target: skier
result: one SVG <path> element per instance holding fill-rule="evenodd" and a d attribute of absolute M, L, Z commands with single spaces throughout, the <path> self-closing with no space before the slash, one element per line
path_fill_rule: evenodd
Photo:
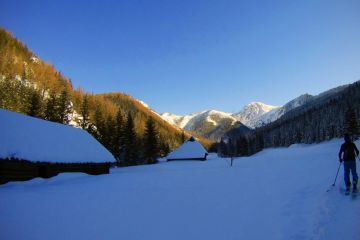
<path fill-rule="evenodd" d="M 339 160 L 340 162 L 344 162 L 344 178 L 346 186 L 346 191 L 349 192 L 350 190 L 351 185 L 350 178 L 350 170 L 353 178 L 353 192 L 356 192 L 357 190 L 358 176 L 356 170 L 356 156 L 359 156 L 359 151 L 354 143 L 352 142 L 349 134 L 345 134 L 344 137 L 345 143 L 342 144 L 340 149 L 339 156 Z"/>

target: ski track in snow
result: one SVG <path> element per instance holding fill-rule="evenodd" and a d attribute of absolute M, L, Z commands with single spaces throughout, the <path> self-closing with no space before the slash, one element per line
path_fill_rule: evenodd
<path fill-rule="evenodd" d="M 229 159 L 220 159 L 211 154 L 208 161 L 184 161 L 164 162 L 154 165 L 113 169 L 110 175 L 92 176 L 81 174 L 63 174 L 50 179 L 36 179 L 21 183 L 10 183 L 0 186 L 0 239 L 36 240 L 47 239 L 155 239 L 188 240 L 197 239 L 215 240 L 219 239 L 232 240 L 240 239 L 253 240 L 261 239 L 272 240 L 317 240 L 360 239 L 360 198 L 349 196 L 344 196 L 342 168 L 335 186 L 329 192 L 325 192 L 332 183 L 338 166 L 337 155 L 341 140 L 334 140 L 317 145 L 295 145 L 288 148 L 267 149 L 251 157 L 234 159 L 234 166 L 230 168 L 228 163 Z"/>
<path fill-rule="evenodd" d="M 325 195 L 321 202 L 324 203 L 320 206 L 319 213 L 319 220 L 315 226 L 314 236 L 313 240 L 334 240 L 342 238 L 345 239 L 360 239 L 360 232 L 359 223 L 360 215 L 359 200 L 357 195 L 351 194 L 347 196 L 345 194 L 345 190 L 341 182 L 338 186 L 333 187 L 328 193 L 324 194 Z M 348 237 L 343 237 L 345 231 L 347 236 Z"/>

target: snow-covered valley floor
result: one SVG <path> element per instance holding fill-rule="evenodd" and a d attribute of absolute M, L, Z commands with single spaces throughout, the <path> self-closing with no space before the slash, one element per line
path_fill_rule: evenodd
<path fill-rule="evenodd" d="M 209 161 L 164 162 L 154 165 L 113 169 L 110 175 L 92 176 L 81 174 L 63 174 L 50 179 L 35 179 L 27 182 L 11 183 L 0 186 L 0 239 L 8 240 L 75 239 L 122 239 L 129 240 L 154 239 L 158 240 L 241 239 L 247 240 L 258 239 L 274 240 L 303 239 L 342 239 L 353 240 L 360 239 L 360 196 L 343 196 L 343 172 L 341 168 L 337 184 L 330 192 L 325 192 L 333 182 L 338 165 L 337 154 L 342 140 L 334 140 L 316 145 L 296 145 L 288 148 L 268 149 L 251 157 L 236 159 L 231 169 L 225 159 L 210 155 Z"/>

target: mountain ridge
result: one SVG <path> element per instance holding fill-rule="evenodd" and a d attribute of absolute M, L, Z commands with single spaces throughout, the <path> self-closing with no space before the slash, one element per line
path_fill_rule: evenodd
<path fill-rule="evenodd" d="M 247 125 L 249 122 L 257 117 L 262 115 L 275 108 L 279 107 L 265 104 L 261 102 L 252 102 L 243 107 L 239 112 L 234 113 L 230 113 L 212 109 L 205 110 L 192 113 L 185 115 L 178 115 L 168 112 L 166 112 L 159 114 L 163 119 L 174 125 L 183 129 L 191 128 L 191 120 L 201 115 L 208 114 L 218 115 L 220 117 L 227 118 L 234 121 L 239 121 L 243 124 L 251 128 L 252 124 Z M 215 125 L 219 124 L 215 120 Z"/>
<path fill-rule="evenodd" d="M 185 130 L 195 132 L 201 136 L 205 136 L 217 141 L 222 137 L 216 134 L 212 136 L 211 132 L 216 128 L 223 124 L 215 119 L 227 119 L 227 126 L 223 126 L 223 131 L 225 128 L 224 134 L 231 131 L 235 122 L 241 127 L 243 125 L 250 129 L 254 129 L 259 128 L 276 121 L 286 114 L 300 107 L 313 105 L 325 100 L 330 96 L 343 90 L 350 85 L 346 84 L 329 89 L 316 95 L 305 93 L 289 101 L 282 106 L 275 106 L 266 104 L 262 102 L 251 102 L 241 108 L 239 112 L 233 113 L 228 113 L 215 110 L 206 110 L 185 115 L 176 115 L 168 112 L 159 114 L 163 119 L 173 125 Z M 204 131 L 203 129 L 206 124 L 209 131 Z M 218 116 L 216 117 L 210 117 L 211 113 Z M 213 123 L 213 128 L 209 127 Z"/>
<path fill-rule="evenodd" d="M 160 115 L 164 120 L 184 130 L 189 132 L 193 132 L 203 137 L 208 138 L 212 140 L 219 141 L 222 136 L 228 131 L 234 128 L 242 127 L 244 125 L 239 122 L 236 118 L 232 117 L 230 113 L 227 113 L 215 110 L 203 110 L 205 111 L 198 112 L 183 116 L 169 113 L 164 113 Z"/>

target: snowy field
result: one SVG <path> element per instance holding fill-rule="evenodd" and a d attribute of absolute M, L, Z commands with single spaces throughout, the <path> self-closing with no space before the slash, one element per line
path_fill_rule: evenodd
<path fill-rule="evenodd" d="M 338 165 L 337 154 L 342 140 L 334 140 L 317 145 L 296 145 L 289 148 L 268 149 L 252 157 L 236 159 L 231 169 L 226 161 L 211 154 L 208 161 L 164 162 L 154 165 L 113 169 L 110 175 L 92 176 L 81 174 L 63 174 L 47 180 L 40 179 L 19 183 L 10 183 L 0 186 L 0 239 L 8 240 L 75 239 L 122 239 L 127 240 L 150 239 L 163 240 L 238 239 L 250 240 L 254 239 L 279 240 L 321 239 L 332 240 L 344 239 L 353 240 L 360 239 L 360 196 L 345 196 L 342 189 L 344 188 L 342 168 L 339 176 L 337 184 L 330 192 L 325 192 L 333 182 Z"/>

